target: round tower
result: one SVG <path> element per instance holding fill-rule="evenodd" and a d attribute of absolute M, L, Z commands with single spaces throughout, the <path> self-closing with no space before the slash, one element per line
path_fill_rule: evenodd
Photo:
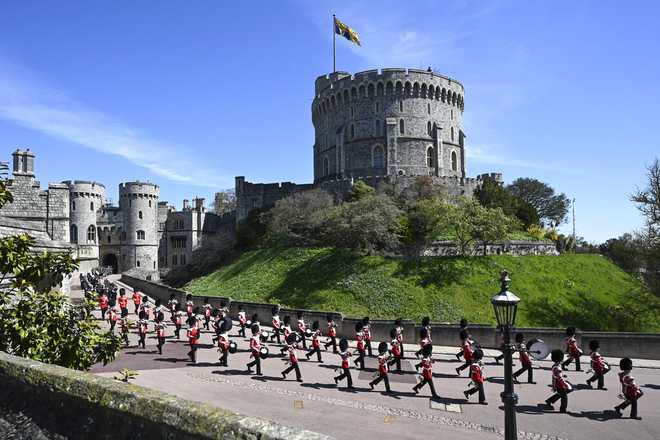
<path fill-rule="evenodd" d="M 428 175 L 435 176 L 465 177 L 465 160 L 463 122 L 464 88 L 458 81 L 429 70 L 405 69 L 369 70 L 354 74 L 339 72 L 317 78 L 315 85 L 315 97 L 312 104 L 312 119 L 315 130 L 314 159 L 315 182 L 341 177 L 410 176 Z"/>
<path fill-rule="evenodd" d="M 97 214 L 106 202 L 105 185 L 91 181 L 81 181 L 77 180 L 61 182 L 69 186 L 69 197 L 70 201 L 69 216 L 70 242 L 78 245 L 77 250 L 80 272 L 87 272 L 98 266 L 99 252 L 99 234 L 97 222 Z"/>
<path fill-rule="evenodd" d="M 157 213 L 159 194 L 159 187 L 155 184 L 136 181 L 119 184 L 119 207 L 123 216 L 123 227 L 121 235 L 121 258 L 119 264 L 121 271 L 136 269 L 146 272 L 153 272 L 157 275 L 158 267 L 158 236 Z"/>

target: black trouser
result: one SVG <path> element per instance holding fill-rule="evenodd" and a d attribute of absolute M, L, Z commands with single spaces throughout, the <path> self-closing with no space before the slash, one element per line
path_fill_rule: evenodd
<path fill-rule="evenodd" d="M 326 351 L 331 344 L 333 348 L 333 353 L 337 354 L 337 346 L 336 337 L 332 336 L 333 337 L 329 337 L 330 340 L 324 344 Z"/>
<path fill-rule="evenodd" d="M 549 404 L 554 404 L 557 400 L 561 399 L 560 411 L 565 412 L 567 408 L 568 400 L 568 391 L 563 389 L 557 389 L 553 395 L 545 401 Z"/>
<path fill-rule="evenodd" d="M 197 345 L 195 344 L 191 344 L 191 349 L 188 354 L 192 362 L 196 362 L 196 357 Z"/>
<path fill-rule="evenodd" d="M 513 377 L 516 378 L 522 374 L 526 371 L 527 371 L 528 375 L 528 383 L 532 383 L 533 381 L 533 369 L 531 364 L 525 364 L 523 363 L 521 368 L 513 374 Z"/>
<path fill-rule="evenodd" d="M 101 308 L 101 319 L 104 320 L 105 320 L 105 316 L 107 309 L 108 308 Z"/>
<path fill-rule="evenodd" d="M 576 367 L 576 371 L 581 371 L 580 356 L 575 357 L 575 358 L 570 355 L 569 355 L 567 359 L 562 363 L 562 368 L 566 369 L 569 364 L 574 360 L 575 362 Z"/>
<path fill-rule="evenodd" d="M 485 399 L 485 395 L 483 383 L 476 383 L 472 388 L 466 391 L 466 393 L 468 396 L 473 394 L 477 392 L 479 393 L 479 402 L 485 402 L 486 398 Z"/>
<path fill-rule="evenodd" d="M 315 353 L 316 353 L 318 362 L 321 363 L 322 361 L 320 347 L 312 347 L 312 348 L 306 355 L 307 359 L 309 360 L 310 357 Z"/>
<path fill-rule="evenodd" d="M 379 373 L 379 376 L 368 384 L 372 387 L 373 387 L 382 381 L 384 381 L 385 385 L 386 392 L 391 392 L 390 388 L 388 374 L 386 373 Z"/>
<path fill-rule="evenodd" d="M 222 356 L 221 356 L 219 360 L 221 366 L 228 366 L 228 357 L 229 351 L 228 353 L 228 348 L 221 347 Z"/>
<path fill-rule="evenodd" d="M 121 311 L 121 315 L 120 315 L 122 318 L 128 316 L 128 309 L 126 308 L 122 308 L 120 309 Z"/>
<path fill-rule="evenodd" d="M 210 330 L 209 325 L 210 321 L 210 317 L 206 317 L 205 315 L 205 319 L 204 326 L 206 330 Z"/>
<path fill-rule="evenodd" d="M 436 393 L 432 379 L 428 379 L 424 378 L 423 380 L 413 387 L 413 390 L 416 391 L 420 390 L 424 385 L 428 384 L 431 391 L 433 397 L 437 397 L 437 393 Z"/>
<path fill-rule="evenodd" d="M 139 309 L 139 304 L 135 304 L 134 302 L 135 308 L 135 312 L 133 312 L 137 315 L 138 315 Z"/>
<path fill-rule="evenodd" d="M 299 367 L 298 362 L 292 362 L 289 367 L 282 371 L 282 375 L 285 376 L 293 370 L 295 370 L 296 378 L 296 379 L 300 381 L 301 379 L 301 375 Z"/>
<path fill-rule="evenodd" d="M 125 346 L 128 347 L 129 343 L 128 333 L 122 333 L 122 337 L 125 343 Z"/>
<path fill-rule="evenodd" d="M 257 375 L 261 375 L 261 370 L 260 357 L 257 353 L 255 356 L 253 361 L 248 363 L 247 365 L 248 371 L 249 369 L 251 373 L 251 368 L 256 365 Z"/>
<path fill-rule="evenodd" d="M 246 337 L 245 330 L 245 325 L 244 323 L 240 323 L 240 327 L 239 329 L 238 336 Z"/>
<path fill-rule="evenodd" d="M 110 320 L 110 332 L 114 334 L 114 330 L 116 323 L 116 321 L 112 320 Z"/>
<path fill-rule="evenodd" d="M 461 357 L 463 357 L 463 350 L 461 350 L 455 355 L 458 360 L 460 360 Z"/>
<path fill-rule="evenodd" d="M 388 361 L 388 366 L 391 367 L 392 365 L 396 365 L 396 370 L 397 372 L 401 372 L 401 358 L 403 357 L 399 356 L 393 355 L 392 359 Z"/>
<path fill-rule="evenodd" d="M 473 361 L 471 360 L 466 360 L 465 363 L 456 369 L 459 373 L 472 365 Z"/>
<path fill-rule="evenodd" d="M 369 340 L 365 340 L 365 347 L 366 351 L 371 358 L 372 354 L 372 346 L 370 338 Z"/>
<path fill-rule="evenodd" d="M 592 382 L 597 381 L 598 386 L 597 384 L 598 389 L 600 389 L 604 388 L 604 376 L 608 371 L 609 373 L 609 369 L 604 369 L 601 373 L 594 371 L 594 375 L 586 381 L 590 385 Z"/>
<path fill-rule="evenodd" d="M 364 369 L 365 360 L 364 359 L 365 355 L 365 351 L 363 350 L 359 350 L 358 348 L 358 353 L 359 353 L 358 357 L 354 360 L 355 365 L 360 365 L 360 370 Z"/>
<path fill-rule="evenodd" d="M 301 340 L 303 349 L 307 349 L 306 341 L 306 337 L 304 332 L 300 332 L 298 333 L 300 336 Z"/>
<path fill-rule="evenodd" d="M 176 324 L 175 326 L 175 330 L 174 332 L 177 339 L 180 339 L 180 336 L 181 324 Z"/>
<path fill-rule="evenodd" d="M 140 332 L 139 334 L 138 349 L 141 345 L 143 347 L 141 348 L 146 348 L 145 342 L 146 334 Z"/>
<path fill-rule="evenodd" d="M 162 355 L 162 348 L 165 342 L 165 337 L 158 337 L 158 343 L 157 347 L 160 355 L 161 353 Z"/>
<path fill-rule="evenodd" d="M 494 360 L 498 363 L 503 360 L 504 356 L 503 352 L 502 354 L 499 355 L 494 358 Z"/>
<path fill-rule="evenodd" d="M 283 354 L 287 351 L 288 351 L 288 346 L 285 344 L 282 348 L 281 346 L 280 353 Z"/>
<path fill-rule="evenodd" d="M 614 408 L 620 411 L 621 411 L 628 407 L 629 406 L 631 406 L 631 410 L 630 415 L 631 418 L 636 418 L 637 416 L 637 399 L 633 400 L 629 400 L 627 398 L 624 402 Z"/>
<path fill-rule="evenodd" d="M 272 343 L 275 338 L 277 339 L 277 343 L 280 344 L 281 342 L 280 330 L 278 329 L 273 329 L 273 333 L 270 336 L 270 340 Z"/>
<path fill-rule="evenodd" d="M 334 378 L 336 382 L 337 382 L 344 379 L 345 377 L 347 380 L 347 386 L 352 389 L 352 378 L 351 373 L 349 368 L 343 368 L 342 366 L 342 374 L 339 375 Z"/>

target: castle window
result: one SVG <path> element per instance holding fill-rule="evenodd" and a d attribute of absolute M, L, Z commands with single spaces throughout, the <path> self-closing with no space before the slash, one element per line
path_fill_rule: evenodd
<path fill-rule="evenodd" d="M 153 265 L 153 269 L 156 269 L 156 263 L 154 260 Z"/>
<path fill-rule="evenodd" d="M 427 112 L 430 116 L 431 112 L 431 107 L 429 102 L 427 105 Z"/>
<path fill-rule="evenodd" d="M 173 255 L 172 258 L 172 265 L 175 266 L 176 266 L 178 262 L 177 260 L 178 256 L 177 255 Z"/>
<path fill-rule="evenodd" d="M 427 165 L 429 168 L 433 168 L 434 166 L 434 151 L 432 147 L 431 147 L 427 149 Z"/>
<path fill-rule="evenodd" d="M 383 150 L 381 146 L 375 146 L 372 152 L 372 164 L 373 168 L 381 169 L 384 168 L 384 157 Z"/>
<path fill-rule="evenodd" d="M 144 240 L 145 238 L 145 231 L 141 230 L 138 230 L 137 233 L 137 239 L 140 240 Z"/>
<path fill-rule="evenodd" d="M 152 207 L 152 202 L 153 201 L 149 200 L 148 205 L 150 207 Z"/>
<path fill-rule="evenodd" d="M 76 225 L 74 224 L 73 223 L 70 227 L 70 239 L 71 243 L 78 243 L 78 229 Z"/>
<path fill-rule="evenodd" d="M 94 203 L 92 202 L 90 202 L 90 210 L 93 211 L 94 211 Z"/>
<path fill-rule="evenodd" d="M 90 243 L 95 243 L 96 241 L 96 228 L 93 226 L 95 225 L 90 225 L 87 230 L 87 242 Z"/>
<path fill-rule="evenodd" d="M 129 198 L 129 207 L 133 206 L 132 205 L 132 199 Z"/>
<path fill-rule="evenodd" d="M 454 141 L 454 129 L 455 128 L 451 127 L 451 140 Z"/>
<path fill-rule="evenodd" d="M 452 171 L 457 171 L 457 156 L 455 151 L 451 153 L 451 163 Z"/>
<path fill-rule="evenodd" d="M 451 120 L 455 119 L 454 118 L 453 108 L 450 112 L 451 116 Z"/>
<path fill-rule="evenodd" d="M 400 134 L 404 134 L 404 121 L 402 118 L 399 122 L 399 130 Z"/>
<path fill-rule="evenodd" d="M 399 101 L 399 106 L 400 112 L 403 112 L 403 101 Z"/>
<path fill-rule="evenodd" d="M 138 259 L 136 262 L 136 266 L 139 267 L 140 267 L 140 262 Z"/>
<path fill-rule="evenodd" d="M 127 232 L 123 231 L 121 233 L 121 240 L 124 241 L 126 240 L 126 233 Z"/>
<path fill-rule="evenodd" d="M 429 135 L 432 135 L 432 126 L 431 121 L 428 121 L 427 124 L 427 131 Z"/>
<path fill-rule="evenodd" d="M 182 255 L 181 256 L 181 265 L 185 265 L 186 263 L 186 255 L 184 254 Z"/>
<path fill-rule="evenodd" d="M 382 125 L 381 120 L 377 119 L 375 122 L 376 134 L 376 136 L 381 136 L 382 134 Z"/>
<path fill-rule="evenodd" d="M 354 118 L 354 108 L 352 105 L 350 108 L 350 115 L 351 119 Z"/>
<path fill-rule="evenodd" d="M 72 201 L 72 211 L 75 211 L 76 209 L 76 205 L 75 201 Z"/>
<path fill-rule="evenodd" d="M 381 103 L 377 102 L 375 104 L 375 113 L 379 113 L 380 109 L 380 104 Z"/>
<path fill-rule="evenodd" d="M 138 213 L 138 217 L 139 219 L 143 219 L 143 215 L 142 211 L 139 211 Z"/>
<path fill-rule="evenodd" d="M 354 126 L 355 125 L 351 124 L 350 129 L 350 137 L 352 140 L 355 136 L 355 131 Z"/>
<path fill-rule="evenodd" d="M 328 176 L 329 174 L 329 162 L 328 157 L 325 157 L 323 160 L 323 174 L 324 176 Z"/>
<path fill-rule="evenodd" d="M 110 243 L 111 243 L 111 235 L 108 235 L 107 238 L 107 242 Z"/>

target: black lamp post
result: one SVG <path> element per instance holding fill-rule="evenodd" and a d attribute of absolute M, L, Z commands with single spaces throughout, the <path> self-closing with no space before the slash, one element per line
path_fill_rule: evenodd
<path fill-rule="evenodd" d="M 518 401 L 518 397 L 514 391 L 512 372 L 512 356 L 515 349 L 510 340 L 510 330 L 514 327 L 517 308 L 520 298 L 508 290 L 510 282 L 508 271 L 502 271 L 501 276 L 501 288 L 499 293 L 494 296 L 491 300 L 499 328 L 503 334 L 503 341 L 502 348 L 504 356 L 504 392 L 500 394 L 505 410 L 505 440 L 517 440 L 516 411 L 515 407 Z"/>

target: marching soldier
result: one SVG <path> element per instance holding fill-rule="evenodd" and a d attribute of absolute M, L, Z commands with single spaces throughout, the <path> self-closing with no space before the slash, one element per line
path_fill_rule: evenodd
<path fill-rule="evenodd" d="M 456 367 L 456 372 L 459 376 L 462 371 L 471 366 L 473 362 L 474 351 L 474 342 L 471 338 L 467 330 L 463 330 L 459 333 L 462 340 L 463 356 L 465 361 L 463 365 L 457 368 Z"/>
<path fill-rule="evenodd" d="M 299 334 L 302 344 L 303 349 L 307 349 L 306 342 L 306 337 L 305 335 L 307 328 L 306 324 L 303 318 L 303 313 L 298 311 L 297 316 L 298 320 L 297 321 L 297 330 Z"/>
<path fill-rule="evenodd" d="M 430 324 L 430 318 L 427 316 L 422 318 L 421 327 L 422 325 L 422 330 L 426 330 L 425 334 L 426 334 L 425 338 L 419 338 L 421 339 L 425 339 L 429 340 L 425 343 L 431 344 L 432 342 L 432 328 Z M 422 355 L 423 349 L 423 345 L 421 345 L 421 340 L 420 343 L 420 348 L 415 354 L 418 358 Z"/>
<path fill-rule="evenodd" d="M 326 351 L 331 344 L 333 348 L 333 353 L 338 354 L 337 347 L 337 343 L 336 339 L 337 335 L 337 326 L 334 321 L 331 315 L 327 315 L 328 339 L 324 345 Z"/>
<path fill-rule="evenodd" d="M 103 322 L 106 318 L 105 316 L 107 311 L 109 307 L 109 301 L 107 296 L 105 292 L 101 292 L 101 293 L 98 298 L 99 305 L 101 313 L 101 319 Z"/>
<path fill-rule="evenodd" d="M 175 327 L 175 335 L 177 339 L 180 339 L 180 331 L 182 327 L 184 321 L 184 317 L 185 315 L 181 308 L 180 304 L 176 302 L 175 307 L 174 319 Z"/>
<path fill-rule="evenodd" d="M 566 369 L 569 364 L 573 361 L 575 361 L 576 371 L 581 371 L 580 358 L 582 356 L 583 352 L 579 347 L 575 336 L 576 332 L 576 328 L 571 326 L 566 329 L 566 334 L 567 336 L 565 340 L 566 344 L 566 352 L 568 355 L 566 359 L 562 364 L 562 368 Z"/>
<path fill-rule="evenodd" d="M 388 362 L 389 358 L 388 351 L 388 343 L 383 341 L 379 344 L 378 349 L 379 354 L 378 357 L 378 376 L 368 384 L 373 391 L 375 386 L 382 381 L 384 381 L 385 385 L 386 393 L 391 393 L 388 375 Z"/>
<path fill-rule="evenodd" d="M 358 354 L 357 358 L 353 363 L 360 366 L 360 370 L 364 369 L 365 362 L 364 357 L 365 359 L 365 348 L 363 338 L 363 326 L 362 322 L 357 322 L 355 326 L 356 338 Z"/>
<path fill-rule="evenodd" d="M 519 354 L 519 358 L 521 362 L 522 366 L 519 370 L 513 373 L 513 381 L 518 384 L 520 383 L 516 378 L 521 375 L 527 370 L 528 376 L 528 384 L 536 384 L 533 379 L 533 372 L 532 361 L 526 346 L 524 339 L 524 335 L 521 333 L 517 333 L 515 338 L 516 342 L 516 348 Z"/>
<path fill-rule="evenodd" d="M 140 311 L 144 311 L 146 315 L 145 319 L 148 321 L 150 318 L 151 306 L 148 301 L 149 301 L 148 297 L 145 295 L 143 295 L 141 301 L 139 308 Z"/>
<path fill-rule="evenodd" d="M 308 361 L 312 355 L 316 353 L 318 362 L 322 363 L 321 353 L 320 348 L 320 338 L 322 334 L 319 328 L 319 322 L 315 320 L 312 324 L 312 347 L 309 352 L 305 354 Z"/>
<path fill-rule="evenodd" d="M 126 293 L 124 288 L 121 288 L 119 291 L 118 306 L 119 304 L 120 310 L 121 318 L 128 316 L 128 308 L 127 310 L 128 298 L 126 297 Z"/>
<path fill-rule="evenodd" d="M 429 336 L 427 327 L 422 327 L 420 330 L 420 338 L 419 342 L 420 348 L 415 354 L 417 358 L 423 353 L 424 347 L 428 345 L 432 345 L 432 342 Z M 421 366 L 421 361 L 414 366 L 418 370 Z"/>
<path fill-rule="evenodd" d="M 281 347 L 280 351 L 281 355 L 285 355 L 284 354 L 287 350 L 287 348 L 286 341 L 288 337 L 293 331 L 290 324 L 291 319 L 288 315 L 284 317 L 283 322 L 283 329 L 282 334 L 283 332 L 284 340 L 285 344 Z"/>
<path fill-rule="evenodd" d="M 204 327 L 206 330 L 210 330 L 210 323 L 212 312 L 212 306 L 210 305 L 210 301 L 208 297 L 204 299 L 203 311 L 204 317 Z"/>
<path fill-rule="evenodd" d="M 146 349 L 146 337 L 148 330 L 148 323 L 149 323 L 146 312 L 143 310 L 139 312 L 138 331 L 139 340 L 138 343 L 138 348 L 143 347 L 141 348 Z"/>
<path fill-rule="evenodd" d="M 176 307 L 180 304 L 176 298 L 174 293 L 171 293 L 167 304 L 169 310 L 171 314 L 171 319 L 174 324 L 175 320 L 175 315 L 178 308 Z"/>
<path fill-rule="evenodd" d="M 162 348 L 165 342 L 165 331 L 166 325 L 164 321 L 165 317 L 163 312 L 157 312 L 155 319 L 155 329 L 158 343 L 157 344 L 158 351 L 162 356 Z"/>
<path fill-rule="evenodd" d="M 400 348 L 401 352 L 401 358 L 402 360 L 405 356 L 403 341 L 403 332 L 404 328 L 402 322 L 402 318 L 397 318 L 395 321 L 396 338 L 399 343 Z"/>
<path fill-rule="evenodd" d="M 276 338 L 279 345 L 281 342 L 281 321 L 279 315 L 280 308 L 278 304 L 272 307 L 272 318 L 271 325 L 272 323 L 273 332 L 270 336 L 271 343 Z"/>
<path fill-rule="evenodd" d="M 130 323 L 127 317 L 123 317 L 120 321 L 120 333 L 121 337 L 124 342 L 126 347 L 130 346 L 129 345 L 129 340 L 128 335 L 130 331 Z"/>
<path fill-rule="evenodd" d="M 114 334 L 114 330 L 116 323 L 117 322 L 119 318 L 117 312 L 116 307 L 112 307 L 109 309 L 108 320 L 108 321 L 110 325 L 110 332 Z"/>
<path fill-rule="evenodd" d="M 142 297 L 140 293 L 136 290 L 135 290 L 132 296 L 132 300 L 134 304 L 135 308 L 135 314 L 139 316 L 139 311 L 140 305 L 142 301 Z"/>
<path fill-rule="evenodd" d="M 260 364 L 261 356 L 261 344 L 259 336 L 259 326 L 256 324 L 252 324 L 251 329 L 252 335 L 250 339 L 250 344 L 251 358 L 255 359 L 247 364 L 248 373 L 252 375 L 252 367 L 256 366 L 257 375 L 260 376 L 262 375 L 261 370 L 261 362 Z"/>
<path fill-rule="evenodd" d="M 188 321 L 190 326 L 187 332 L 187 335 L 191 349 L 188 354 L 188 355 L 193 363 L 197 363 L 196 357 L 197 347 L 198 341 L 200 336 L 200 332 L 197 320 L 195 316 L 191 315 L 190 316 Z"/>
<path fill-rule="evenodd" d="M 222 354 L 219 360 L 221 366 L 228 367 L 228 359 L 230 343 L 228 333 L 231 328 L 231 320 L 227 319 L 223 319 L 218 326 L 219 330 L 217 341 L 218 341 L 219 350 Z"/>
<path fill-rule="evenodd" d="M 631 358 L 623 358 L 620 362 L 620 369 L 623 370 L 619 373 L 619 377 L 622 387 L 622 396 L 625 401 L 614 408 L 618 417 L 622 417 L 622 412 L 626 407 L 631 406 L 630 419 L 642 420 L 637 414 L 637 400 L 645 394 L 636 383 L 631 373 L 633 366 Z"/>
<path fill-rule="evenodd" d="M 593 376 L 586 381 L 588 386 L 592 388 L 592 382 L 597 382 L 597 386 L 599 390 L 608 390 L 604 386 L 604 375 L 610 371 L 610 367 L 599 353 L 599 341 L 595 340 L 591 340 L 589 343 L 591 363 L 591 368 L 593 372 Z"/>
<path fill-rule="evenodd" d="M 470 376 L 473 387 L 463 392 L 467 400 L 470 396 L 478 391 L 479 404 L 487 405 L 484 388 L 484 380 L 483 363 L 480 361 L 483 357 L 483 353 L 481 349 L 476 349 L 472 355 L 473 360 L 470 364 Z"/>
<path fill-rule="evenodd" d="M 243 306 L 239 306 L 238 317 L 239 324 L 240 328 L 239 329 L 238 336 L 245 337 L 246 337 L 245 329 L 247 321 L 246 313 L 245 312 Z"/>
<path fill-rule="evenodd" d="M 462 318 L 459 323 L 459 335 L 463 330 L 468 331 L 468 323 L 467 319 L 463 318 Z M 455 355 L 458 361 L 460 361 L 462 356 L 463 356 L 463 350 L 461 346 L 461 349 Z M 497 359 L 496 357 L 496 361 L 497 363 Z"/>
<path fill-rule="evenodd" d="M 363 320 L 363 336 L 365 343 L 365 348 L 367 352 L 369 357 L 373 356 L 372 352 L 371 335 L 370 322 L 370 318 L 368 317 L 364 317 Z"/>
<path fill-rule="evenodd" d="M 287 345 L 287 349 L 289 353 L 289 365 L 286 369 L 281 372 L 283 379 L 286 379 L 287 374 L 294 370 L 296 375 L 296 382 L 302 382 L 302 379 L 298 362 L 296 351 L 298 348 L 298 343 L 301 338 L 297 333 L 291 333 L 286 340 Z"/>
<path fill-rule="evenodd" d="M 402 346 L 397 337 L 397 328 L 392 328 L 390 332 L 391 342 L 391 352 L 392 356 L 388 363 L 388 367 L 396 364 L 396 372 L 401 373 Z"/>
<path fill-rule="evenodd" d="M 563 374 L 562 363 L 565 354 L 559 349 L 554 349 L 551 354 L 551 358 L 554 363 L 552 369 L 552 387 L 555 394 L 548 398 L 545 402 L 548 407 L 553 408 L 553 404 L 558 400 L 561 399 L 560 410 L 561 413 L 566 413 L 568 402 L 568 393 L 573 390 L 571 384 L 567 381 L 567 377 Z"/>
<path fill-rule="evenodd" d="M 421 376 L 422 380 L 417 384 L 413 387 L 413 391 L 418 395 L 420 389 L 425 385 L 428 384 L 431 390 L 432 398 L 438 398 L 434 385 L 433 380 L 432 366 L 433 362 L 432 357 L 433 346 L 429 344 L 423 347 L 422 368 Z"/>
<path fill-rule="evenodd" d="M 191 327 L 194 325 L 192 321 L 192 319 L 194 316 L 193 312 L 194 308 L 194 303 L 192 299 L 192 294 L 187 294 L 186 296 L 185 309 L 187 317 L 187 321 L 186 322 L 189 327 Z"/>
<path fill-rule="evenodd" d="M 343 337 L 339 342 L 339 354 L 342 362 L 341 363 L 342 374 L 338 376 L 334 377 L 335 384 L 339 385 L 337 383 L 345 378 L 347 381 L 347 389 L 353 389 L 352 379 L 350 370 L 349 359 L 352 355 L 352 354 L 348 347 L 349 347 L 348 341 Z"/>

